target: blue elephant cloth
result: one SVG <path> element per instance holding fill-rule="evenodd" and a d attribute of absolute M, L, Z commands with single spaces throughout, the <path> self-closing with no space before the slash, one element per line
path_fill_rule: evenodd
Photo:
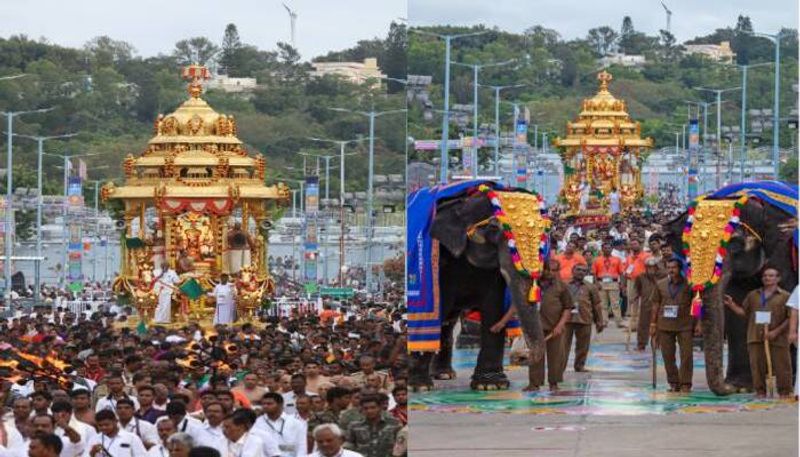
<path fill-rule="evenodd" d="M 756 197 L 780 209 L 793 217 L 797 218 L 798 214 L 798 186 L 795 184 L 788 184 L 784 182 L 765 180 L 767 181 L 746 182 L 728 185 L 707 196 L 713 199 L 722 198 L 737 197 L 746 194 L 750 197 Z M 795 229 L 793 235 L 795 249 L 798 245 L 798 230 Z"/>
<path fill-rule="evenodd" d="M 440 351 L 441 324 L 440 301 L 438 294 L 439 267 L 438 243 L 430 237 L 430 231 L 435 215 L 437 204 L 441 200 L 458 196 L 485 183 L 498 191 L 505 188 L 500 184 L 485 180 L 469 180 L 431 187 L 421 188 L 407 196 L 407 214 L 406 257 L 407 265 L 406 294 L 408 310 L 408 350 L 412 352 Z"/>

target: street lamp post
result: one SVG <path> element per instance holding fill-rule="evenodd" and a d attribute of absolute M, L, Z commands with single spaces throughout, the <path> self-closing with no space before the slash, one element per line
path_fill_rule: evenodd
<path fill-rule="evenodd" d="M 784 35 L 783 29 L 776 34 L 758 33 L 751 33 L 755 36 L 766 38 L 773 42 L 775 46 L 775 55 L 774 66 L 775 64 L 774 81 L 773 120 L 773 134 L 772 157 L 774 169 L 774 177 L 777 181 L 779 177 L 780 160 L 779 153 L 779 106 L 780 84 L 780 42 Z"/>
<path fill-rule="evenodd" d="M 716 170 L 716 187 L 719 188 L 721 184 L 721 175 L 720 164 L 722 155 L 721 146 L 721 103 L 722 105 L 721 97 L 722 93 L 729 91 L 738 90 L 742 87 L 735 87 L 723 89 L 715 89 L 700 87 L 696 87 L 695 90 L 711 92 L 716 94 L 717 113 L 716 120 L 717 125 L 716 128 L 716 147 L 717 151 Z"/>
<path fill-rule="evenodd" d="M 50 112 L 53 108 L 45 108 L 43 109 L 20 111 L 8 111 L 3 113 L 7 118 L 7 175 L 6 204 L 4 236 L 4 250 L 5 256 L 4 271 L 5 287 L 4 292 L 5 304 L 10 307 L 11 288 L 11 271 L 12 265 L 11 260 L 13 248 L 12 240 L 13 220 L 12 187 L 13 189 L 13 172 L 12 168 L 13 162 L 13 120 L 15 116 L 27 114 Z M 5 78 L 12 79 L 20 77 L 21 75 Z"/>
<path fill-rule="evenodd" d="M 355 153 L 345 154 L 345 145 L 352 142 L 359 142 L 365 140 L 364 138 L 349 140 L 335 140 L 312 137 L 307 138 L 313 141 L 326 142 L 338 144 L 340 149 L 340 188 L 339 192 L 340 214 L 339 260 L 339 271 L 338 275 L 339 283 L 339 287 L 344 287 L 345 246 L 345 216 L 344 212 L 345 196 L 345 156 L 357 154 Z M 327 197 L 327 181 L 326 179 L 326 199 Z"/>
<path fill-rule="evenodd" d="M 389 110 L 380 112 L 372 110 L 370 111 L 359 111 L 340 108 L 329 108 L 330 110 L 357 114 L 368 117 L 369 121 L 369 148 L 368 171 L 367 206 L 367 216 L 366 218 L 367 226 L 365 255 L 366 259 L 366 282 L 367 292 L 371 291 L 372 283 L 371 252 L 371 244 L 373 233 L 373 187 L 374 165 L 374 125 L 376 117 L 390 114 L 394 114 L 408 111 L 405 109 Z"/>
<path fill-rule="evenodd" d="M 507 60 L 509 61 L 487 63 L 483 64 L 469 64 L 457 62 L 450 62 L 452 64 L 473 69 L 473 133 L 472 168 L 472 174 L 473 178 L 476 178 L 478 174 L 478 150 L 479 148 L 477 144 L 478 134 L 478 90 L 479 84 L 478 79 L 480 69 L 485 68 L 507 65 L 514 62 L 514 60 Z M 497 108 L 497 99 L 496 102 L 496 113 L 499 108 Z"/>
<path fill-rule="evenodd" d="M 443 103 L 444 107 L 444 113 L 442 121 L 441 150 L 440 164 L 441 168 L 440 177 L 440 182 L 446 185 L 448 177 L 448 167 L 449 155 L 448 150 L 449 128 L 449 103 L 450 57 L 451 44 L 452 40 L 465 37 L 481 35 L 487 33 L 487 31 L 459 34 L 440 34 L 413 29 L 410 29 L 411 32 L 423 35 L 433 36 L 445 40 L 444 99 Z"/>
<path fill-rule="evenodd" d="M 495 95 L 495 136 L 494 159 L 494 172 L 495 176 L 499 176 L 499 151 L 500 135 L 499 116 L 500 96 L 500 92 L 505 89 L 512 88 L 516 88 L 526 86 L 523 84 L 518 84 L 514 85 L 483 85 L 486 87 L 493 88 Z M 513 126 L 514 134 L 516 133 L 516 121 Z M 515 106 L 515 113 L 516 111 L 516 104 Z"/>
<path fill-rule="evenodd" d="M 745 171 L 744 173 L 746 154 L 746 119 L 747 97 L 747 78 L 749 68 L 753 68 L 763 66 L 772 65 L 772 63 L 766 62 L 764 63 L 745 65 L 736 65 L 736 67 L 742 70 L 742 75 L 741 90 L 742 88 L 741 101 L 740 138 L 740 155 L 739 159 L 740 177 L 740 181 L 744 182 L 745 176 Z"/>
<path fill-rule="evenodd" d="M 36 258 L 42 258 L 42 218 L 43 196 L 43 172 L 42 168 L 43 156 L 43 143 L 48 140 L 69 138 L 78 135 L 74 133 L 69 134 L 48 136 L 34 136 L 14 134 L 16 136 L 37 141 L 37 188 L 38 192 L 37 196 L 36 219 Z M 34 268 L 34 283 L 35 287 L 34 300 L 35 305 L 39 303 L 41 283 L 41 260 L 36 260 Z"/>

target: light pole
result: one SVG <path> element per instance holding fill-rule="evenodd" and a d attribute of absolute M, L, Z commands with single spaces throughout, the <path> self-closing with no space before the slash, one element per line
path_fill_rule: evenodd
<path fill-rule="evenodd" d="M 717 113 L 716 139 L 717 154 L 716 167 L 716 187 L 719 188 L 721 184 L 720 165 L 721 157 L 722 153 L 721 148 L 721 95 L 725 92 L 742 89 L 740 87 L 736 87 L 721 89 L 716 89 L 700 87 L 694 87 L 695 90 L 712 92 L 716 94 Z"/>
<path fill-rule="evenodd" d="M 99 155 L 98 153 L 82 154 L 76 154 L 72 155 L 64 154 L 43 153 L 43 155 L 51 156 L 61 158 L 63 159 L 63 168 L 64 172 L 63 177 L 63 187 L 65 200 L 62 213 L 63 217 L 63 228 L 62 232 L 63 240 L 62 272 L 64 285 L 66 288 L 67 274 L 68 250 L 68 239 L 67 208 L 68 186 L 68 181 L 71 164 L 70 160 L 74 158 L 94 156 Z"/>
<path fill-rule="evenodd" d="M 4 235 L 4 250 L 5 256 L 4 271 L 5 285 L 4 292 L 5 304 L 10 307 L 11 288 L 11 271 L 12 265 L 11 261 L 13 246 L 12 242 L 13 204 L 12 205 L 13 172 L 12 168 L 13 162 L 13 121 L 14 117 L 26 114 L 40 113 L 44 113 L 52 110 L 52 107 L 43 109 L 20 111 L 7 111 L 3 113 L 7 118 L 7 174 L 6 205 Z M 15 79 L 23 75 L 18 75 L 5 78 L 7 79 Z"/>
<path fill-rule="evenodd" d="M 500 92 L 505 89 L 522 87 L 526 84 L 516 84 L 514 85 L 483 85 L 481 86 L 492 88 L 495 94 L 495 133 L 494 168 L 494 172 L 495 176 L 499 176 L 499 151 L 500 135 L 499 116 L 500 96 Z M 512 128 L 512 129 L 516 135 L 516 122 Z"/>
<path fill-rule="evenodd" d="M 446 185 L 448 177 L 448 169 L 449 155 L 448 151 L 449 129 L 449 91 L 450 69 L 450 52 L 452 40 L 465 37 L 481 35 L 489 32 L 484 31 L 460 34 L 440 34 L 412 29 L 411 32 L 423 35 L 433 36 L 445 40 L 445 60 L 444 83 L 444 113 L 442 121 L 441 152 L 441 163 L 440 182 Z"/>
<path fill-rule="evenodd" d="M 365 253 L 366 261 L 366 284 L 367 292 L 371 291 L 372 281 L 371 254 L 371 245 L 373 225 L 373 186 L 374 164 L 374 125 L 376 117 L 404 112 L 408 110 L 402 109 L 390 110 L 379 112 L 373 110 L 369 111 L 359 111 L 341 108 L 328 108 L 333 111 L 357 114 L 368 117 L 369 121 L 369 148 L 368 171 L 367 206 L 367 228 Z"/>
<path fill-rule="evenodd" d="M 346 140 L 335 140 L 312 137 L 308 137 L 309 140 L 320 142 L 326 142 L 340 145 L 340 189 L 339 193 L 340 213 L 340 226 L 339 249 L 339 271 L 338 275 L 339 283 L 339 287 L 344 287 L 345 245 L 345 216 L 344 212 L 345 194 L 345 156 L 357 154 L 353 153 L 345 154 L 345 145 L 352 142 L 357 142 L 364 141 L 365 138 Z M 327 195 L 327 186 L 326 193 Z"/>
<path fill-rule="evenodd" d="M 750 68 L 772 65 L 774 63 L 767 62 L 763 63 L 746 65 L 735 65 L 736 68 L 741 69 L 742 73 L 742 79 L 741 86 L 742 90 L 741 99 L 740 139 L 740 181 L 744 181 L 745 177 L 744 168 L 745 168 L 746 148 L 746 119 L 747 97 L 747 79 L 749 67 Z"/>
<path fill-rule="evenodd" d="M 36 219 L 36 258 L 42 258 L 42 217 L 43 195 L 43 173 L 42 169 L 43 155 L 43 143 L 49 140 L 70 138 L 76 136 L 76 133 L 48 136 L 33 136 L 18 134 L 13 135 L 37 141 L 37 188 L 38 192 L 37 196 Z M 39 304 L 41 281 L 41 259 L 35 262 L 34 280 L 35 284 L 34 303 Z"/>
<path fill-rule="evenodd" d="M 780 30 L 777 34 L 773 34 L 750 32 L 755 36 L 766 38 L 773 42 L 775 46 L 775 59 L 774 63 L 775 67 L 774 78 L 773 134 L 772 157 L 774 169 L 774 179 L 779 180 L 780 159 L 779 154 L 779 123 L 780 119 L 779 114 L 780 75 L 780 41 L 784 35 L 784 31 Z"/>
<path fill-rule="evenodd" d="M 472 168 L 472 174 L 473 178 L 476 178 L 478 174 L 478 150 L 479 148 L 477 144 L 478 134 L 478 90 L 479 84 L 478 79 L 480 69 L 484 68 L 501 66 L 509 64 L 514 62 L 514 60 L 507 60 L 509 61 L 487 63 L 483 64 L 469 64 L 457 62 L 450 62 L 452 64 L 473 69 L 473 137 Z"/>

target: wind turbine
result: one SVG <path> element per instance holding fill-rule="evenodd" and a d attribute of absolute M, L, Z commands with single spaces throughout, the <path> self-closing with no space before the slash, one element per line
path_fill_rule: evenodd
<path fill-rule="evenodd" d="M 288 7 L 284 2 L 282 4 L 289 14 L 291 27 L 291 43 L 292 47 L 296 49 L 295 31 L 295 27 L 297 16 L 298 16 L 296 12 Z"/>
<path fill-rule="evenodd" d="M 666 31 L 671 34 L 671 18 L 672 12 L 666 5 L 662 0 L 661 4 L 664 9 L 666 13 Z"/>

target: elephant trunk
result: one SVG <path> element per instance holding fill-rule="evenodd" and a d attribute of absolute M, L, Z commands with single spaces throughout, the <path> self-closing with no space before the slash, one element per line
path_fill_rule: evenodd
<path fill-rule="evenodd" d="M 503 242 L 499 247 L 499 261 L 501 273 L 510 291 L 512 304 L 515 309 L 518 320 L 529 351 L 529 360 L 530 364 L 542 360 L 544 353 L 544 337 L 538 307 L 528 301 L 528 295 L 532 282 L 529 278 L 525 278 L 518 273 L 515 268 L 506 244 Z"/>
<path fill-rule="evenodd" d="M 703 315 L 701 323 L 703 335 L 707 385 L 710 390 L 718 396 L 724 396 L 735 392 L 735 388 L 724 381 L 723 358 L 724 332 L 724 311 L 722 301 L 722 292 L 724 288 L 719 285 L 703 292 Z M 723 277 L 722 285 L 726 282 Z"/>

